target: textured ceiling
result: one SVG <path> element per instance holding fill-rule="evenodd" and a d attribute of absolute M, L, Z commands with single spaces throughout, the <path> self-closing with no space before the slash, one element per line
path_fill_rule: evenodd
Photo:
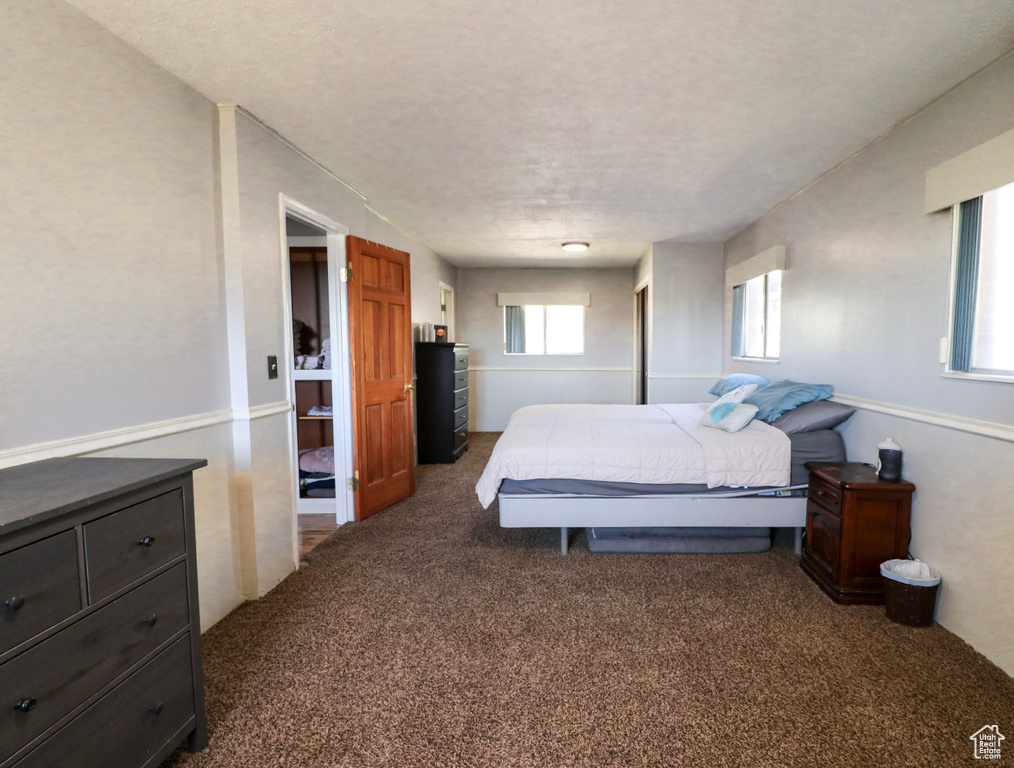
<path fill-rule="evenodd" d="M 716 242 L 726 238 L 1014 46 L 1014 4 L 1009 0 L 781 0 L 691 0 L 608 2 L 592 0 L 288 0 L 75 0 L 71 3 L 213 101 L 238 103 L 365 195 L 371 207 L 458 266 L 631 265 L 652 241 Z M 593 246 L 585 256 L 564 255 L 558 244 L 567 239 L 588 240 Z"/>

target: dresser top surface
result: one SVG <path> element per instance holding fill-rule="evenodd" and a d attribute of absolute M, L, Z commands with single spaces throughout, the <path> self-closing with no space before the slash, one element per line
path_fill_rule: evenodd
<path fill-rule="evenodd" d="M 87 457 L 83 458 L 55 458 L 0 470 L 0 535 L 107 500 L 154 483 L 180 476 L 207 465 L 206 459 L 140 459 Z"/>

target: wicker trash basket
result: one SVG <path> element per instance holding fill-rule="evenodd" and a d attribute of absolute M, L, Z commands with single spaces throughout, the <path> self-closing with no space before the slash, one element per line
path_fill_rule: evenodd
<path fill-rule="evenodd" d="M 934 569 L 921 561 L 903 560 L 891 560 L 880 565 L 884 583 L 886 616 L 891 620 L 907 626 L 920 627 L 930 626 L 934 619 L 936 598 L 940 581 L 940 574 Z"/>

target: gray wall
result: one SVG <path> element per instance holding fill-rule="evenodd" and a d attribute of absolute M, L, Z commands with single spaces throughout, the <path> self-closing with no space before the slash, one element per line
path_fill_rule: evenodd
<path fill-rule="evenodd" d="M 649 329 L 651 341 L 648 356 L 649 386 L 649 402 L 704 402 L 712 399 L 707 392 L 719 375 L 722 363 L 721 348 L 723 308 L 721 296 L 724 282 L 723 249 L 721 244 L 655 243 L 639 264 L 638 273 L 649 282 Z"/>
<path fill-rule="evenodd" d="M 918 486 L 913 509 L 911 552 L 943 572 L 937 619 L 1007 671 L 1014 674 L 1014 612 L 1010 608 L 1014 585 L 1014 384 L 947 379 L 938 360 L 939 339 L 947 333 L 951 221 L 949 213 L 923 214 L 925 172 L 943 162 L 1014 127 L 1014 55 L 1008 55 L 732 238 L 725 246 L 726 265 L 737 264 L 775 244 L 787 245 L 787 268 L 783 276 L 782 357 L 776 366 L 734 362 L 729 355 L 731 291 L 726 291 L 723 345 L 725 371 L 747 371 L 765 376 L 833 384 L 837 396 L 862 407 L 844 429 L 850 460 L 875 461 L 877 441 L 892 435 L 905 449 L 905 476 Z"/>
<path fill-rule="evenodd" d="M 245 599 L 265 593 L 296 566 L 292 464 L 289 450 L 288 393 L 283 379 L 267 380 L 266 355 L 283 355 L 284 342 L 280 192 L 349 227 L 350 232 L 410 251 L 413 283 L 424 285 L 422 303 L 413 302 L 413 321 L 435 320 L 436 297 L 425 299 L 433 276 L 454 285 L 455 269 L 369 209 L 363 199 L 242 114 L 235 118 L 235 144 L 222 143 L 216 106 L 61 0 L 10 0 L 3 5 L 0 143 L 6 196 L 0 214 L 4 243 L 0 258 L 0 467 L 61 455 L 175 456 L 208 458 L 209 466 L 194 473 L 202 627 L 209 627 Z M 223 179 L 222 166 L 238 165 L 238 178 Z"/>
<path fill-rule="evenodd" d="M 381 216 L 367 207 L 365 226 L 365 238 L 407 252 L 411 255 L 411 275 L 412 321 L 414 326 L 424 323 L 440 324 L 439 292 L 438 286 L 441 281 L 456 291 L 457 283 L 457 269 L 424 245 L 407 235 Z"/>
<path fill-rule="evenodd" d="M 470 400 L 469 429 L 479 431 L 498 431 L 503 429 L 511 413 L 522 406 L 543 403 L 632 403 L 633 327 L 633 274 L 631 269 L 458 269 L 457 339 L 470 345 Z M 591 292 L 591 304 L 585 314 L 585 354 L 580 356 L 531 356 L 505 355 L 503 347 L 503 309 L 497 305 L 497 292 Z"/>
<path fill-rule="evenodd" d="M 61 1 L 6 2 L 0 33 L 4 75 L 0 80 L 4 116 L 0 122 L 4 192 L 0 213 L 3 248 L 0 254 L 0 352 L 0 450 L 229 407 L 228 369 L 220 363 L 226 354 L 221 275 L 217 261 L 212 104 Z"/>

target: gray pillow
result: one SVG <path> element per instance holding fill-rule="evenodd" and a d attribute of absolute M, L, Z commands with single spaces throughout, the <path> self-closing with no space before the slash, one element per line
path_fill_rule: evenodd
<path fill-rule="evenodd" d="M 857 410 L 842 404 L 825 400 L 821 400 L 803 404 L 789 411 L 771 423 L 775 427 L 779 428 L 788 435 L 825 429 L 830 429 L 844 422 Z"/>

